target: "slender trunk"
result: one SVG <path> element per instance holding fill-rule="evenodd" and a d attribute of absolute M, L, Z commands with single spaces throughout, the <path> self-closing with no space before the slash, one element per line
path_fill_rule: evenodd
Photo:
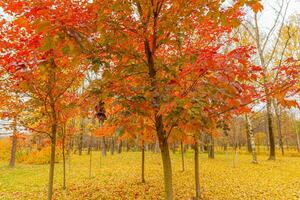
<path fill-rule="evenodd" d="M 181 154 L 182 168 L 182 172 L 186 171 L 185 170 L 184 156 L 184 152 L 183 143 L 182 140 L 180 145 L 181 149 Z"/>
<path fill-rule="evenodd" d="M 252 152 L 251 145 L 251 141 L 249 133 L 249 125 L 247 121 L 246 124 L 246 133 L 247 147 L 248 152 L 251 153 Z M 247 119 L 247 116 L 246 117 Z"/>
<path fill-rule="evenodd" d="M 90 150 L 89 159 L 89 178 L 93 177 L 92 176 L 92 149 Z"/>
<path fill-rule="evenodd" d="M 236 165 L 238 161 L 238 146 L 236 142 L 234 149 L 235 153 L 233 160 L 233 167 L 236 167 Z"/>
<path fill-rule="evenodd" d="M 226 160 L 229 160 L 228 150 L 229 142 L 228 135 L 226 135 L 225 148 L 226 146 L 225 150 L 226 156 Z"/>
<path fill-rule="evenodd" d="M 79 139 L 78 149 L 79 155 L 82 155 L 83 145 L 83 133 L 81 130 L 80 134 Z"/>
<path fill-rule="evenodd" d="M 300 152 L 300 139 L 298 129 L 298 125 L 296 120 L 295 124 L 296 122 L 295 126 L 295 130 L 297 143 L 297 151 Z"/>
<path fill-rule="evenodd" d="M 214 159 L 214 139 L 212 135 L 209 135 L 210 141 L 208 155 L 209 158 Z"/>
<path fill-rule="evenodd" d="M 71 167 L 71 159 L 72 145 L 73 141 L 72 143 L 72 138 L 70 138 L 67 146 L 68 146 L 67 152 L 68 160 L 68 171 L 70 175 Z"/>
<path fill-rule="evenodd" d="M 200 187 L 199 170 L 199 155 L 198 142 L 195 138 L 194 145 L 194 165 L 195 181 L 195 185 L 196 199 L 200 199 Z"/>
<path fill-rule="evenodd" d="M 12 138 L 12 144 L 11 149 L 10 160 L 9 164 L 10 168 L 14 168 L 15 164 L 15 158 L 16 150 L 17 142 L 17 138 L 16 133 L 13 133 Z"/>
<path fill-rule="evenodd" d="M 269 88 L 265 86 L 263 89 L 264 89 L 264 94 L 265 92 L 267 103 L 266 101 L 267 111 L 267 116 L 268 132 L 270 147 L 270 152 L 269 159 L 271 160 L 275 160 L 275 145 L 273 129 L 272 122 L 271 103 L 270 93 Z M 256 45 L 258 52 L 259 57 L 261 66 L 263 67 L 263 82 L 266 86 L 269 83 L 268 78 L 268 63 L 265 62 L 265 59 L 262 44 L 261 46 L 260 36 L 260 32 L 258 24 L 257 15 L 256 13 L 255 16 L 255 25 Z"/>
<path fill-rule="evenodd" d="M 101 146 L 102 156 L 106 156 L 106 143 L 104 135 L 101 140 Z"/>
<path fill-rule="evenodd" d="M 9 164 L 10 168 L 14 168 L 15 164 L 15 159 L 17 144 L 17 118 L 15 115 L 13 122 L 13 128 L 12 143 L 11 149 L 10 160 Z"/>
<path fill-rule="evenodd" d="M 56 127 L 54 128 L 52 128 L 52 132 L 51 145 L 51 150 L 50 165 L 49 176 L 48 193 L 48 200 L 50 200 L 52 199 L 53 189 L 54 170 L 55 160 L 56 141 Z"/>
<path fill-rule="evenodd" d="M 282 132 L 282 128 L 281 117 L 280 112 L 278 108 L 278 106 L 275 102 L 274 100 L 273 104 L 277 120 L 278 135 L 279 143 L 279 147 L 280 145 L 282 155 L 284 155 L 283 141 Z"/>
<path fill-rule="evenodd" d="M 62 142 L 62 149 L 63 165 L 63 189 L 66 189 L 66 174 L 65 159 L 65 128 L 63 129 Z"/>
<path fill-rule="evenodd" d="M 270 151 L 269 160 L 275 160 L 275 143 L 273 129 L 272 121 L 271 104 L 271 100 L 269 96 L 267 99 L 267 114 L 268 130 L 269 135 Z"/>
<path fill-rule="evenodd" d="M 48 191 L 48 200 L 52 200 L 53 190 L 54 171 L 55 163 L 56 142 L 56 136 L 58 123 L 57 118 L 57 114 L 55 108 L 55 101 L 52 95 L 50 93 L 50 98 L 51 116 L 51 145 L 50 164 L 49 176 Z M 53 78 L 54 81 L 55 79 L 55 77 L 51 77 Z"/>
<path fill-rule="evenodd" d="M 126 151 L 129 152 L 130 150 L 130 145 L 128 140 L 126 143 Z"/>
<path fill-rule="evenodd" d="M 163 119 L 159 112 L 161 105 L 161 100 L 159 88 L 160 87 L 159 82 L 157 79 L 157 73 L 155 65 L 155 51 L 157 46 L 158 30 L 157 26 L 159 14 L 159 10 L 154 10 L 153 25 L 152 29 L 153 33 L 152 45 L 147 37 L 144 38 L 144 45 L 145 55 L 147 60 L 149 79 L 151 83 L 153 98 L 153 110 L 155 114 L 155 121 L 156 133 L 159 141 L 159 145 L 161 153 L 163 168 L 164 175 L 165 197 L 166 200 L 173 200 L 172 177 L 172 169 L 168 143 L 168 136 L 164 129 Z M 145 25 L 145 32 L 147 28 Z"/>
<path fill-rule="evenodd" d="M 83 147 L 83 137 L 84 133 L 85 129 L 84 131 L 85 128 L 84 125 L 85 127 L 84 123 L 84 119 L 82 118 L 80 122 L 80 127 L 81 127 L 79 139 L 79 143 L 78 147 L 79 155 L 82 155 Z"/>
<path fill-rule="evenodd" d="M 252 125 L 250 118 L 246 115 L 246 119 L 247 127 L 248 127 L 247 129 L 250 141 L 251 146 L 252 158 L 252 163 L 255 163 L 256 165 L 257 161 L 257 156 L 256 152 L 255 139 L 253 130 Z"/>
<path fill-rule="evenodd" d="M 115 144 L 115 140 L 113 136 L 111 139 L 111 146 L 110 147 L 111 155 L 114 155 Z"/>
<path fill-rule="evenodd" d="M 287 150 L 289 148 L 288 139 L 288 133 L 289 121 L 287 121 L 287 122 L 285 130 L 285 139 L 286 143 L 285 141 L 286 145 Z M 288 117 L 287 119 L 288 120 Z"/>
<path fill-rule="evenodd" d="M 91 150 L 91 144 L 92 146 L 91 141 L 91 137 L 89 140 L 88 150 L 87 151 L 87 155 L 89 155 Z"/>
<path fill-rule="evenodd" d="M 155 145 L 154 149 L 155 153 L 159 153 L 160 149 L 159 146 L 159 141 L 157 140 L 155 144 Z"/>
<path fill-rule="evenodd" d="M 299 153 L 300 151 L 300 139 L 298 131 L 296 132 L 297 140 L 297 149 Z"/>
<path fill-rule="evenodd" d="M 172 151 L 175 155 L 176 151 L 176 143 L 174 141 L 172 147 Z"/>
<path fill-rule="evenodd" d="M 165 195 L 165 199 L 168 200 L 172 200 L 173 198 L 172 180 L 172 170 L 171 161 L 169 153 L 169 149 L 168 144 L 166 139 L 162 141 L 161 142 L 160 146 L 162 161 L 163 165 L 164 179 Z"/>
<path fill-rule="evenodd" d="M 89 148 L 89 154 L 90 158 L 89 163 L 89 178 L 93 177 L 92 176 L 92 150 L 93 136 L 92 131 L 90 135 Z"/>
<path fill-rule="evenodd" d="M 145 149 L 144 142 L 142 142 L 142 168 L 141 179 L 142 183 L 145 183 L 145 178 L 144 174 L 145 170 Z"/>
<path fill-rule="evenodd" d="M 120 154 L 122 151 L 122 139 L 119 143 L 118 148 L 118 153 Z"/>

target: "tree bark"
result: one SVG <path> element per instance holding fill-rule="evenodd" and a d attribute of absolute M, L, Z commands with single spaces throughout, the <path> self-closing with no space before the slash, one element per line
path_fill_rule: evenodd
<path fill-rule="evenodd" d="M 141 165 L 142 169 L 141 178 L 142 183 L 145 183 L 145 178 L 144 174 L 145 170 L 145 149 L 144 142 L 142 142 L 142 167 Z"/>
<path fill-rule="evenodd" d="M 15 157 L 16 151 L 17 141 L 17 137 L 15 133 L 12 135 L 12 142 L 11 151 L 10 158 L 10 162 L 9 164 L 10 168 L 14 168 L 15 164 Z"/>
<path fill-rule="evenodd" d="M 14 117 L 13 124 L 13 128 L 12 143 L 11 149 L 10 160 L 9 164 L 10 168 L 14 168 L 15 164 L 15 159 L 17 144 L 17 119 L 18 118 Z"/>
<path fill-rule="evenodd" d="M 210 133 L 209 137 L 210 139 L 209 146 L 208 157 L 212 159 L 214 159 L 214 139 L 212 135 Z"/>
<path fill-rule="evenodd" d="M 257 156 L 255 143 L 255 139 L 253 130 L 252 125 L 250 118 L 246 115 L 247 131 L 248 133 L 247 134 L 249 135 L 251 147 L 252 157 L 252 163 L 258 164 L 257 163 Z"/>
<path fill-rule="evenodd" d="M 165 197 L 166 200 L 173 200 L 172 177 L 172 169 L 170 156 L 169 152 L 168 137 L 170 133 L 169 131 L 168 135 L 164 129 L 163 119 L 162 116 L 159 112 L 161 105 L 161 100 L 159 88 L 160 87 L 159 82 L 156 75 L 157 73 L 155 65 L 155 52 L 157 47 L 158 31 L 157 27 L 160 9 L 164 3 L 163 1 L 157 4 L 159 5 L 151 11 L 153 15 L 152 32 L 153 32 L 152 36 L 151 45 L 148 37 L 144 37 L 144 47 L 145 55 L 147 59 L 147 64 L 148 70 L 149 80 L 151 84 L 153 97 L 152 106 L 154 112 L 156 133 L 158 138 L 161 153 L 163 168 L 164 175 Z M 140 14 L 142 17 L 141 9 L 137 9 Z M 148 27 L 144 26 L 144 31 L 147 32 L 146 28 Z"/>
<path fill-rule="evenodd" d="M 195 185 L 196 199 L 200 199 L 200 187 L 199 170 L 199 153 L 198 142 L 195 138 L 194 145 L 194 165 L 195 181 Z"/>
<path fill-rule="evenodd" d="M 105 136 L 103 136 L 101 140 L 101 148 L 102 156 L 106 156 L 106 145 Z"/>
<path fill-rule="evenodd" d="M 297 144 L 297 149 L 299 153 L 300 151 L 300 139 L 299 135 L 298 128 L 296 130 Z M 296 124 L 296 126 L 297 126 L 297 125 Z"/>
<path fill-rule="evenodd" d="M 159 141 L 157 140 L 154 147 L 154 151 L 155 153 L 159 153 L 160 152 Z"/>
<path fill-rule="evenodd" d="M 174 141 L 172 147 L 172 151 L 175 155 L 176 151 L 176 143 Z"/>
<path fill-rule="evenodd" d="M 126 151 L 129 152 L 130 150 L 130 145 L 128 140 L 126 143 Z"/>
<path fill-rule="evenodd" d="M 93 177 L 92 176 L 92 150 L 93 136 L 92 131 L 90 135 L 89 148 L 89 158 L 90 156 L 89 165 L 89 178 Z"/>
<path fill-rule="evenodd" d="M 50 164 L 49 176 L 48 191 L 48 200 L 52 200 L 53 190 L 54 171 L 55 163 L 56 142 L 57 122 L 57 118 L 56 115 L 54 99 L 52 97 L 51 100 L 51 111 L 52 117 L 51 136 L 51 147 Z"/>
<path fill-rule="evenodd" d="M 246 133 L 247 147 L 248 152 L 251 153 L 252 152 L 251 145 L 251 141 L 249 133 L 249 129 L 247 121 L 246 124 Z"/>
<path fill-rule="evenodd" d="M 282 155 L 284 155 L 283 140 L 282 133 L 282 129 L 281 116 L 280 112 L 278 108 L 278 106 L 274 100 L 273 103 L 273 104 L 277 120 L 278 135 L 279 143 L 279 147 L 280 145 Z"/>
<path fill-rule="evenodd" d="M 111 144 L 110 149 L 111 155 L 114 155 L 115 145 L 115 140 L 113 136 L 111 139 Z"/>
<path fill-rule="evenodd" d="M 182 168 L 182 172 L 186 171 L 185 170 L 184 154 L 183 142 L 181 140 L 180 148 L 181 146 L 181 158 Z"/>
<path fill-rule="evenodd" d="M 65 155 L 65 123 L 62 131 L 62 149 L 63 165 L 63 188 L 65 191 L 66 187 L 66 169 L 65 160 L 66 162 Z"/>
<path fill-rule="evenodd" d="M 165 199 L 168 200 L 172 200 L 173 198 L 172 180 L 172 170 L 171 161 L 169 153 L 169 149 L 167 141 L 167 139 L 161 141 L 160 146 L 162 160 L 163 166 L 164 177 L 165 195 Z"/>
<path fill-rule="evenodd" d="M 83 137 L 84 133 L 85 129 L 84 131 L 85 127 L 83 126 L 85 126 L 84 123 L 84 119 L 82 118 L 80 122 L 80 126 L 81 128 L 80 132 L 79 141 L 78 147 L 79 155 L 82 155 L 83 147 Z"/>
<path fill-rule="evenodd" d="M 269 160 L 273 160 L 277 159 L 275 157 L 275 144 L 273 128 L 272 121 L 271 105 L 271 101 L 270 97 L 267 97 L 267 115 L 268 129 L 269 137 L 270 151 Z"/>
<path fill-rule="evenodd" d="M 122 139 L 119 143 L 118 148 L 118 152 L 119 154 L 122 153 L 122 146 L 123 144 Z"/>

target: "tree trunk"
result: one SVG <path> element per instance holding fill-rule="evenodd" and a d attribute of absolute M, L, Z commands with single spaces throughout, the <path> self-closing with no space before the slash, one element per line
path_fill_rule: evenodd
<path fill-rule="evenodd" d="M 145 183 L 145 178 L 144 174 L 145 170 L 145 149 L 144 142 L 142 142 L 142 168 L 141 179 L 142 183 Z"/>
<path fill-rule="evenodd" d="M 209 146 L 208 157 L 212 159 L 214 159 L 214 139 L 212 135 L 210 133 L 209 137 L 210 139 Z"/>
<path fill-rule="evenodd" d="M 71 154 L 73 147 L 73 138 L 71 138 L 70 137 L 67 151 L 68 159 L 68 167 L 69 165 L 68 169 L 70 175 L 71 169 Z"/>
<path fill-rule="evenodd" d="M 246 133 L 247 147 L 248 152 L 251 153 L 252 152 L 251 145 L 251 141 L 249 133 L 249 129 L 247 121 L 246 124 Z"/>
<path fill-rule="evenodd" d="M 110 149 L 111 155 L 114 155 L 115 145 L 115 140 L 113 136 L 111 139 L 111 144 Z"/>
<path fill-rule="evenodd" d="M 273 104 L 277 120 L 278 135 L 279 143 L 279 147 L 280 145 L 282 155 L 284 155 L 283 141 L 282 132 L 282 128 L 281 117 L 280 112 L 278 108 L 278 106 L 274 100 L 273 103 Z"/>
<path fill-rule="evenodd" d="M 92 150 L 91 148 L 89 155 L 89 178 L 93 177 L 92 176 Z"/>
<path fill-rule="evenodd" d="M 10 155 L 10 162 L 9 164 L 10 168 L 14 168 L 15 164 L 15 158 L 16 150 L 17 142 L 17 138 L 16 133 L 13 133 L 12 138 L 11 154 Z"/>
<path fill-rule="evenodd" d="M 182 172 L 186 171 L 185 170 L 184 156 L 184 152 L 183 143 L 182 140 L 180 145 L 181 149 L 181 154 L 182 168 Z"/>
<path fill-rule="evenodd" d="M 55 163 L 56 142 L 56 136 L 58 123 L 57 119 L 57 115 L 56 110 L 55 101 L 52 95 L 50 93 L 49 98 L 50 96 L 51 117 L 51 145 L 50 164 L 49 176 L 48 191 L 48 200 L 52 200 L 53 190 L 54 171 Z M 53 80 L 55 79 L 54 75 L 52 75 L 51 80 Z"/>
<path fill-rule="evenodd" d="M 297 149 L 299 153 L 300 151 L 300 139 L 298 131 L 296 131 L 297 141 Z"/>
<path fill-rule="evenodd" d="M 102 156 L 106 156 L 106 143 L 104 135 L 101 140 L 101 148 Z"/>
<path fill-rule="evenodd" d="M 271 105 L 271 101 L 270 97 L 267 97 L 267 114 L 268 130 L 269 135 L 270 151 L 269 160 L 275 160 L 275 143 L 273 129 L 272 120 Z"/>
<path fill-rule="evenodd" d="M 92 150 L 93 136 L 92 131 L 90 135 L 89 148 L 89 153 L 88 153 L 90 157 L 89 166 L 89 178 L 93 177 L 92 176 Z"/>
<path fill-rule="evenodd" d="M 65 126 L 62 131 L 62 149 L 63 165 L 63 188 L 65 191 L 66 187 L 66 174 L 65 159 Z"/>
<path fill-rule="evenodd" d="M 159 141 L 157 140 L 155 144 L 155 145 L 154 149 L 155 153 L 159 153 L 160 149 L 159 145 Z"/>
<path fill-rule="evenodd" d="M 164 177 L 165 195 L 165 199 L 168 200 L 172 200 L 173 198 L 172 180 L 172 170 L 171 161 L 169 153 L 169 149 L 167 141 L 167 139 L 166 139 L 160 142 L 160 148 L 162 160 L 163 166 Z"/>
<path fill-rule="evenodd" d="M 195 185 L 196 199 L 200 199 L 200 187 L 199 170 L 199 154 L 198 143 L 196 139 L 195 138 L 194 149 L 194 165 L 195 181 Z"/>
<path fill-rule="evenodd" d="M 172 147 L 172 151 L 175 155 L 176 151 L 176 143 L 174 141 Z"/>
<path fill-rule="evenodd" d="M 83 145 L 83 133 L 81 130 L 80 134 L 79 139 L 78 149 L 79 155 L 82 155 Z"/>
<path fill-rule="evenodd" d="M 253 130 L 252 125 L 250 118 L 246 115 L 247 131 L 248 132 L 247 135 L 249 135 L 250 142 L 251 146 L 252 158 L 252 163 L 255 163 L 256 165 L 257 161 L 257 156 L 256 152 L 255 139 Z"/>
<path fill-rule="evenodd" d="M 118 148 L 118 152 L 119 154 L 122 153 L 122 139 L 119 143 Z"/>
<path fill-rule="evenodd" d="M 126 151 L 129 152 L 130 150 L 130 145 L 128 140 L 126 143 Z"/>
<path fill-rule="evenodd" d="M 9 164 L 10 168 L 14 168 L 15 164 L 15 159 L 17 144 L 17 118 L 15 115 L 13 122 L 13 129 L 12 142 L 11 151 L 10 158 L 10 162 Z"/>

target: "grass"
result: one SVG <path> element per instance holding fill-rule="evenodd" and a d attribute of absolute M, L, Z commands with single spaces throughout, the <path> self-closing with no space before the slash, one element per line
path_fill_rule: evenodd
<path fill-rule="evenodd" d="M 92 161 L 92 177 L 89 179 L 89 156 L 85 155 L 79 156 L 74 154 L 71 159 L 71 166 L 67 161 L 67 188 L 64 192 L 62 189 L 62 163 L 56 164 L 54 192 L 54 199 L 83 200 L 103 199 L 108 200 L 112 199 L 116 200 L 121 199 L 163 199 L 163 176 L 160 155 L 149 152 L 146 153 L 146 184 L 140 183 L 140 170 L 141 152 L 133 152 L 111 155 L 101 159 L 101 167 L 100 164 L 100 152 L 93 152 Z M 239 154 L 237 164 L 233 167 L 233 154 L 226 155 L 222 154 L 216 154 L 215 160 L 209 160 L 206 154 L 200 154 L 201 191 L 203 199 L 226 199 L 230 200 L 239 199 L 300 199 L 300 157 L 280 157 L 275 161 L 267 161 L 267 156 L 263 155 L 259 156 L 259 164 L 250 164 L 251 156 L 246 154 Z M 46 199 L 47 191 L 48 165 L 33 165 L 17 164 L 15 169 L 9 169 L 6 162 L 0 162 L 0 199 L 11 200 Z M 173 176 L 173 187 L 175 195 L 175 199 L 191 199 L 194 195 L 193 154 L 190 152 L 186 154 L 186 171 L 181 173 L 181 166 L 180 153 L 172 154 Z"/>

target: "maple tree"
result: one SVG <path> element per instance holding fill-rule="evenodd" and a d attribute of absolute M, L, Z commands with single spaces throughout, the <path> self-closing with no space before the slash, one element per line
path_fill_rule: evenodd
<path fill-rule="evenodd" d="M 222 52 L 222 46 L 233 41 L 228 36 L 233 27 L 239 24 L 240 8 L 247 3 L 257 12 L 262 8 L 257 1 L 241 1 L 226 9 L 222 9 L 222 1 L 217 1 L 212 3 L 191 1 L 159 1 L 110 2 L 101 1 L 103 11 L 100 15 L 99 25 L 100 35 L 98 42 L 106 51 L 101 53 L 103 63 L 108 69 L 103 71 L 103 79 L 107 80 L 109 89 L 116 101 L 128 107 L 129 111 L 149 117 L 153 122 L 159 142 L 163 164 L 163 168 L 165 179 L 165 185 L 166 199 L 172 199 L 172 170 L 168 145 L 168 138 L 172 130 L 177 124 L 177 116 L 182 116 L 182 106 L 178 105 L 180 101 L 184 104 L 191 99 L 190 93 L 198 91 L 208 82 L 213 86 L 223 88 L 228 92 L 228 101 L 218 102 L 218 106 L 208 103 L 213 100 L 210 95 L 215 92 L 217 98 L 226 98 L 226 92 L 222 91 L 211 91 L 207 94 L 196 94 L 207 103 L 197 111 L 207 119 L 212 118 L 211 115 L 220 109 L 224 112 L 234 109 L 247 102 L 242 102 L 235 99 L 242 97 L 247 101 L 252 94 L 251 89 L 240 82 L 250 78 L 250 66 L 247 61 L 249 57 L 249 49 L 245 47 L 237 47 L 226 53 Z M 238 77 L 237 85 L 223 83 L 235 81 Z M 236 96 L 230 98 L 231 93 Z M 147 110 L 147 114 L 142 112 Z"/>
<path fill-rule="evenodd" d="M 12 16 L 14 20 L 2 23 L 1 34 L 1 54 L 3 58 L 0 66 L 10 74 L 10 78 L 16 82 L 16 87 L 24 94 L 30 98 L 27 102 L 29 110 L 35 112 L 34 117 L 36 121 L 29 125 L 30 129 L 34 131 L 48 134 L 51 140 L 51 156 L 49 176 L 49 180 L 48 199 L 52 199 L 52 194 L 57 131 L 62 113 L 64 109 L 64 102 L 74 98 L 74 94 L 68 94 L 67 91 L 79 84 L 79 81 L 83 74 L 85 54 L 81 53 L 81 47 L 78 43 L 78 38 L 73 37 L 72 29 L 79 28 L 84 31 L 81 25 L 88 20 L 89 14 L 88 9 L 83 9 L 81 2 L 61 1 L 28 1 L 24 2 L 14 1 L 2 1 L 0 5 L 6 13 Z M 63 14 L 68 12 L 68 15 Z M 53 15 L 53 9 L 55 14 Z"/>
<path fill-rule="evenodd" d="M 172 176 L 172 168 L 168 144 L 172 141 L 181 140 L 181 149 L 184 142 L 193 144 L 194 153 L 195 181 L 196 198 L 200 198 L 199 161 L 199 139 L 201 135 L 207 134 L 212 139 L 219 134 L 220 129 L 225 129 L 225 124 L 236 116 L 251 112 L 249 106 L 258 100 L 266 101 L 269 107 L 272 98 L 285 107 L 297 106 L 296 101 L 286 98 L 299 91 L 297 83 L 298 74 L 297 61 L 290 59 L 285 61 L 280 57 L 274 81 L 266 81 L 269 76 L 263 63 L 259 67 L 250 62 L 256 48 L 244 45 L 233 35 L 233 30 L 240 25 L 243 15 L 241 10 L 245 6 L 250 7 L 256 16 L 263 8 L 258 0 L 237 0 L 230 6 L 226 6 L 223 0 L 210 1 L 180 0 L 137 0 L 131 1 L 89 0 L 73 1 L 68 0 L 54 1 L 43 1 L 33 0 L 22 2 L 16 1 L 1 1 L 0 6 L 12 19 L 1 22 L 0 36 L 1 76 L 7 76 L 10 86 L 26 97 L 24 113 L 29 115 L 23 123 L 30 131 L 48 134 L 51 140 L 51 156 L 49 180 L 48 199 L 52 199 L 55 151 L 57 143 L 57 133 L 61 130 L 63 153 L 64 189 L 65 187 L 65 141 L 67 132 L 73 132 L 66 128 L 70 121 L 80 118 L 80 134 L 79 155 L 83 148 L 83 132 L 87 128 L 86 119 L 98 119 L 100 124 L 93 123 L 89 143 L 90 163 L 90 178 L 91 174 L 92 157 L 91 150 L 94 134 L 101 137 L 111 139 L 113 153 L 116 138 L 121 146 L 122 140 L 131 139 L 141 146 L 142 154 L 142 182 L 145 182 L 144 174 L 145 144 L 158 140 L 163 164 L 165 199 L 173 199 Z M 78 92 L 80 86 L 85 85 L 85 77 L 92 71 L 100 74 L 100 78 L 91 81 L 89 89 L 97 91 Z M 253 138 L 251 123 L 247 117 L 249 135 Z M 261 81 L 265 84 L 258 90 L 255 83 Z M 258 38 L 257 43 L 258 54 L 261 51 Z"/>

